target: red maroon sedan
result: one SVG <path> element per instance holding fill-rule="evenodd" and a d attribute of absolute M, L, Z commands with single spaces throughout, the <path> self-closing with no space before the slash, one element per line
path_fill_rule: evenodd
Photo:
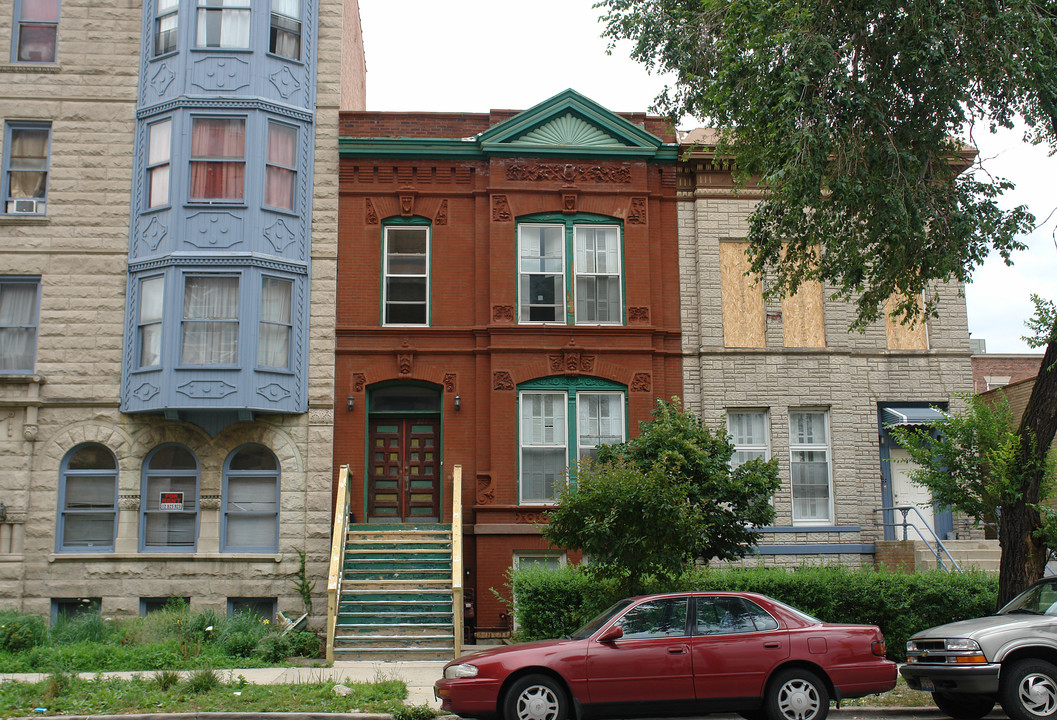
<path fill-rule="evenodd" d="M 444 710 L 466 717 L 512 720 L 565 720 L 571 717 L 623 717 L 738 712 L 748 720 L 825 720 L 830 702 L 888 691 L 896 684 L 896 664 L 886 660 L 883 633 L 875 626 L 825 623 L 776 600 L 753 593 L 709 592 L 655 595 L 621 600 L 568 638 L 514 645 L 463 656 L 447 664 L 434 689 Z"/>

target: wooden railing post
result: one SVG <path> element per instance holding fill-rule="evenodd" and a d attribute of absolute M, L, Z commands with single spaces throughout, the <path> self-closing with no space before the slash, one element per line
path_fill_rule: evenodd
<path fill-rule="evenodd" d="M 462 653 L 464 626 L 464 606 L 462 532 L 462 468 L 461 464 L 456 464 L 453 469 L 452 512 L 452 580 L 454 643 L 454 656 L 459 657 Z"/>
<path fill-rule="evenodd" d="M 345 548 L 350 506 L 350 487 L 349 468 L 344 464 L 340 469 L 335 510 L 327 590 L 326 660 L 333 663 L 337 616 L 339 607 L 341 584 L 343 577 L 343 559 Z"/>

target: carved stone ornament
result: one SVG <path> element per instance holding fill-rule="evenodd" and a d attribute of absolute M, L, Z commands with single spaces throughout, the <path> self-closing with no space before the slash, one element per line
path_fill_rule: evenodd
<path fill-rule="evenodd" d="M 561 372 L 567 375 L 576 375 L 580 373 L 588 373 L 593 372 L 596 356 L 584 354 L 578 350 L 565 349 L 562 353 L 548 356 L 549 364 L 551 372 L 557 373 Z"/>
<path fill-rule="evenodd" d="M 138 495 L 120 495 L 118 501 L 119 509 L 129 511 L 139 510 L 140 506 L 140 496 Z"/>
<path fill-rule="evenodd" d="M 23 436 L 26 441 L 34 442 L 38 439 L 39 433 L 39 427 L 35 424 L 25 424 L 23 427 Z"/>
<path fill-rule="evenodd" d="M 477 475 L 476 505 L 488 505 L 496 503 L 494 481 L 491 475 L 482 473 Z"/>
<path fill-rule="evenodd" d="M 376 225 L 379 221 L 377 212 L 372 201 L 368 198 L 366 201 L 366 223 L 370 225 Z"/>
<path fill-rule="evenodd" d="M 514 309 L 512 305 L 495 305 L 493 308 L 493 322 L 498 323 L 514 323 Z"/>
<path fill-rule="evenodd" d="M 199 505 L 202 510 L 219 510 L 221 505 L 221 497 L 217 495 L 202 495 L 199 500 Z"/>
<path fill-rule="evenodd" d="M 364 373 L 354 373 L 352 377 L 353 377 L 353 392 L 363 392 L 366 382 L 366 377 Z"/>
<path fill-rule="evenodd" d="M 493 196 L 492 209 L 492 218 L 493 222 L 510 222 L 513 217 L 506 195 L 497 195 Z"/>
<path fill-rule="evenodd" d="M 632 180 L 630 167 L 608 167 L 572 164 L 542 163 L 516 163 L 508 166 L 506 170 L 506 179 L 516 181 L 573 183 L 578 182 L 609 183 L 630 183 Z"/>
<path fill-rule="evenodd" d="M 401 215 L 404 217 L 409 217 L 413 215 L 414 203 L 414 195 L 410 194 L 403 194 L 399 196 Z"/>
<path fill-rule="evenodd" d="M 441 203 L 434 219 L 434 225 L 447 225 L 448 219 L 448 202 L 445 198 Z"/>
<path fill-rule="evenodd" d="M 627 217 L 627 221 L 632 224 L 647 224 L 647 205 L 646 198 L 640 197 L 636 197 L 631 199 L 631 207 Z"/>
<path fill-rule="evenodd" d="M 456 383 L 457 377 L 456 373 L 445 373 L 443 380 L 443 384 L 446 392 L 453 393 L 456 389 Z"/>
<path fill-rule="evenodd" d="M 515 516 L 515 522 L 519 524 L 545 524 L 549 523 L 549 511 L 516 511 Z"/>
<path fill-rule="evenodd" d="M 397 360 L 399 375 L 408 376 L 412 373 L 415 350 L 412 348 L 408 339 L 404 338 L 401 347 L 402 351 L 397 354 Z"/>
<path fill-rule="evenodd" d="M 496 371 L 493 375 L 493 389 L 500 391 L 511 391 L 515 389 L 515 386 L 511 374 L 506 371 Z"/>
<path fill-rule="evenodd" d="M 562 212 L 565 214 L 575 214 L 577 211 L 577 195 L 573 193 L 562 193 Z"/>
<path fill-rule="evenodd" d="M 628 321 L 632 324 L 648 324 L 650 321 L 650 312 L 648 307 L 635 306 L 637 307 L 628 307 Z"/>
<path fill-rule="evenodd" d="M 635 373 L 630 386 L 630 390 L 634 392 L 651 392 L 651 375 L 648 373 Z"/>

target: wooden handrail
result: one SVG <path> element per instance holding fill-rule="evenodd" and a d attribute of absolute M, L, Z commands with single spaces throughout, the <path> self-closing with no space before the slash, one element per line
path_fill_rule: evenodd
<path fill-rule="evenodd" d="M 327 615 L 326 660 L 332 663 L 334 659 L 334 645 L 338 610 L 343 572 L 343 559 L 346 543 L 350 505 L 350 473 L 348 465 L 343 465 L 340 469 L 335 510 L 327 590 Z"/>
<path fill-rule="evenodd" d="M 464 606 L 462 532 L 462 466 L 458 464 L 453 468 L 452 513 L 452 582 L 453 604 L 454 656 L 459 657 L 462 653 L 464 625 Z"/>

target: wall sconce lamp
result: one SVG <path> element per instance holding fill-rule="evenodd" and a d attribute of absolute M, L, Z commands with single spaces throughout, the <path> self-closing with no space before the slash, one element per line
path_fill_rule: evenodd
<path fill-rule="evenodd" d="M 461 399 L 459 395 L 457 394 L 454 399 L 454 407 L 455 411 L 460 411 L 461 407 Z"/>
<path fill-rule="evenodd" d="M 351 395 L 347 397 L 347 409 L 350 413 L 354 410 L 355 402 L 355 397 Z"/>

